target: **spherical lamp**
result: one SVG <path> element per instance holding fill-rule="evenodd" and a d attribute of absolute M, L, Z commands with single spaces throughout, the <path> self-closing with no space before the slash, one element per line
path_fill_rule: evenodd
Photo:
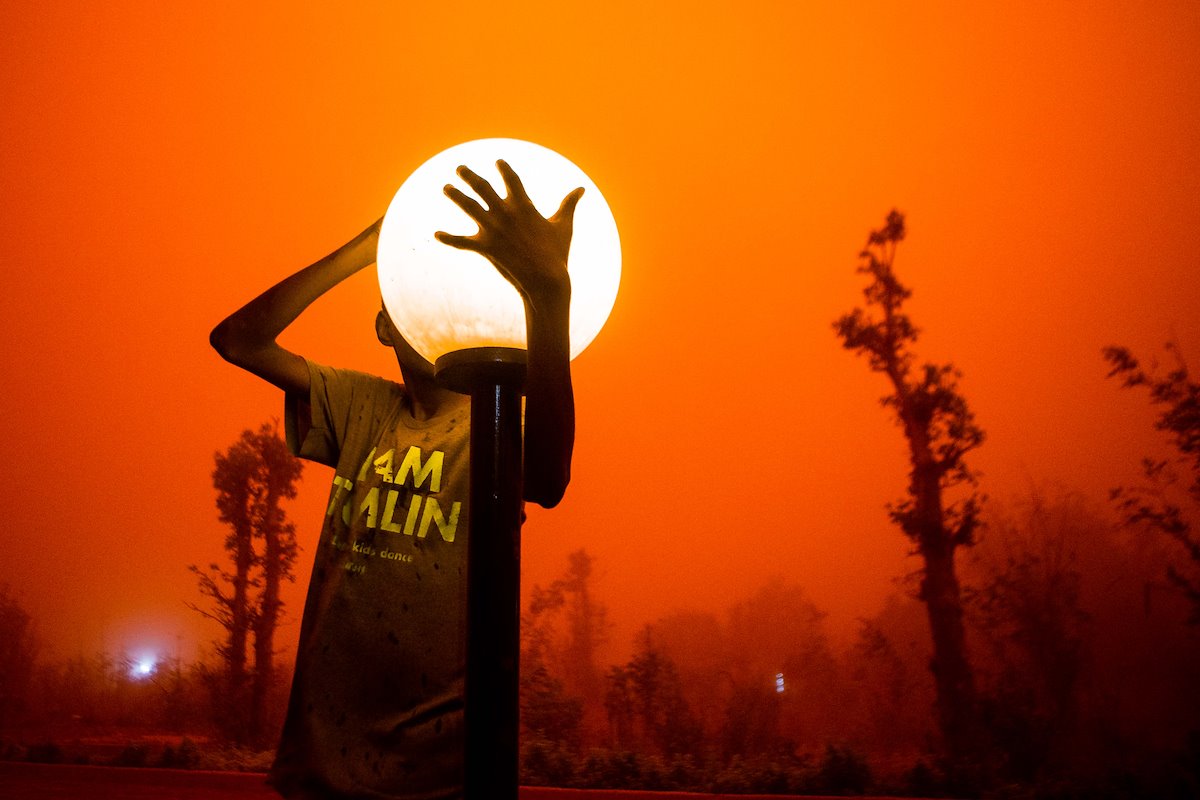
<path fill-rule="evenodd" d="M 462 164 L 491 183 L 501 197 L 507 193 L 495 163 L 502 158 L 516 171 L 536 208 L 546 217 L 553 215 L 563 198 L 576 187 L 586 188 L 574 215 L 574 231 L 568 264 L 572 287 L 570 314 L 570 358 L 574 358 L 595 338 L 611 311 L 620 281 L 620 240 L 611 210 L 594 182 L 570 160 L 540 145 L 516 139 L 492 138 L 467 142 L 447 149 L 425 162 L 403 183 L 388 208 L 380 233 L 377 256 L 379 281 L 386 308 L 401 335 L 432 364 L 449 352 L 480 347 L 526 348 L 526 323 L 523 303 L 515 288 L 480 254 L 447 246 L 434 238 L 435 231 L 469 236 L 475 232 L 475 223 L 442 192 L 447 183 L 455 185 L 471 196 L 476 196 L 454 172 Z"/>

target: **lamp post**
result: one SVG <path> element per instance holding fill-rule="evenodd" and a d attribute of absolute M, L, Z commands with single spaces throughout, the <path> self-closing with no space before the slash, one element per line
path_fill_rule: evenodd
<path fill-rule="evenodd" d="M 514 139 L 482 139 L 455 146 L 426 161 L 400 187 L 385 216 L 377 252 L 380 285 L 386 307 L 400 334 L 433 365 L 439 384 L 471 397 L 469 522 L 467 544 L 467 657 L 465 683 L 465 799 L 516 800 L 518 783 L 520 543 L 523 462 L 520 400 L 525 376 L 526 323 L 523 302 L 514 287 L 481 255 L 445 246 L 434 238 L 434 232 L 461 229 L 467 217 L 441 191 L 459 165 L 465 165 L 497 187 L 504 186 L 493 166 L 501 158 L 514 168 L 539 212 L 549 218 L 565 195 L 580 185 L 587 190 L 576 209 L 568 270 L 572 285 L 570 316 L 571 359 L 575 358 L 600 331 L 614 303 L 620 275 L 620 247 L 615 222 L 603 197 L 590 179 L 566 158 L 538 145 Z"/>

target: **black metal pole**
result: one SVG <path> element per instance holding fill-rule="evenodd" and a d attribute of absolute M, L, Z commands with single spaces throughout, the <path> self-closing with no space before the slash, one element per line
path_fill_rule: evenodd
<path fill-rule="evenodd" d="M 520 542 L 523 471 L 520 397 L 524 376 L 524 351 L 501 348 L 480 348 L 448 354 L 436 362 L 438 380 L 448 387 L 471 395 L 471 410 L 469 523 L 467 546 L 467 635 L 465 693 L 465 800 L 516 800 L 518 787 Z"/>

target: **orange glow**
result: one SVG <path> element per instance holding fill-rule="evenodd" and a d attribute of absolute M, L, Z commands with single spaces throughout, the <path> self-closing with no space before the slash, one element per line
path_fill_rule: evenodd
<path fill-rule="evenodd" d="M 187 565 L 217 558 L 221 542 L 210 479 L 213 452 L 282 410 L 279 392 L 221 362 L 205 341 L 216 321 L 274 281 L 333 250 L 379 217 L 402 180 L 430 154 L 465 139 L 504 135 L 539 142 L 586 166 L 620 221 L 624 264 L 620 296 L 604 331 L 573 365 L 579 428 L 572 487 L 558 510 L 532 510 L 524 538 L 525 585 L 551 580 L 580 546 L 592 553 L 619 651 L 641 624 L 685 605 L 720 611 L 776 573 L 800 583 L 840 630 L 875 610 L 914 564 L 882 506 L 902 493 L 907 469 L 901 435 L 878 405 L 884 382 L 838 345 L 829 323 L 861 300 L 855 253 L 892 206 L 906 212 L 910 232 L 896 267 L 915 292 L 909 311 L 924 331 L 919 353 L 963 369 L 962 386 L 989 438 L 974 461 L 992 498 L 1014 497 L 1032 483 L 1056 481 L 1096 499 L 1130 476 L 1157 441 L 1145 401 L 1106 382 L 1100 347 L 1119 342 L 1145 354 L 1173 335 L 1192 356 L 1200 350 L 1200 293 L 1194 235 L 1200 224 L 1200 18 L 1189 3 L 819 4 L 690 2 L 378 4 L 343 12 L 320 4 L 177 5 L 121 2 L 4 5 L 1 258 L 4 265 L 4 521 L 1 577 L 25 599 L 49 647 L 67 654 L 141 646 L 140 636 L 188 649 L 215 635 L 183 602 L 198 599 Z M 395 375 L 395 365 L 374 340 L 375 276 L 363 272 L 321 300 L 286 333 L 286 345 L 319 361 Z M 306 576 L 331 475 L 310 465 L 292 515 L 299 525 Z M 288 590 L 291 644 L 303 596 L 303 580 Z"/>

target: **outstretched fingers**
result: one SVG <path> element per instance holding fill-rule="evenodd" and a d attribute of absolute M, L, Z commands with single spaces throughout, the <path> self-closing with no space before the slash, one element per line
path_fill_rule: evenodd
<path fill-rule="evenodd" d="M 452 247 L 462 250 L 467 250 L 477 252 L 482 252 L 481 247 L 477 239 L 473 237 L 467 236 L 449 234 L 442 231 L 437 231 L 434 235 L 437 241 Z"/>
<path fill-rule="evenodd" d="M 486 211 L 478 201 L 463 192 L 453 185 L 448 184 L 443 187 L 444 194 L 459 207 L 478 224 L 482 221 L 486 214 Z"/>
<path fill-rule="evenodd" d="M 569 193 L 563 200 L 558 209 L 551 218 L 552 222 L 569 224 L 573 222 L 573 216 L 579 201 L 583 195 L 585 190 L 583 187 L 578 187 Z"/>
<path fill-rule="evenodd" d="M 512 274 L 531 276 L 535 284 L 539 279 L 536 274 L 541 268 L 531 263 L 541 260 L 552 261 L 557 265 L 564 261 L 572 239 L 574 214 L 585 189 L 581 187 L 574 189 L 563 198 L 556 212 L 548 218 L 543 217 L 531 201 L 520 178 L 505 160 L 497 160 L 496 165 L 507 189 L 507 197 L 501 198 L 489 182 L 464 165 L 457 168 L 456 173 L 478 197 L 472 196 L 450 184 L 444 187 L 444 194 L 479 226 L 473 235 L 455 235 L 439 230 L 434 235 L 439 242 L 458 249 L 480 253 L 489 259 L 507 276 L 519 285 L 525 280 L 513 278 Z"/>
<path fill-rule="evenodd" d="M 443 189 L 444 194 L 474 220 L 481 230 L 487 212 L 477 201 L 452 185 L 448 184 Z M 443 231 L 437 231 L 434 235 L 438 241 L 459 249 L 479 251 L 479 247 L 477 239 L 478 232 L 471 236 L 454 235 Z"/>
<path fill-rule="evenodd" d="M 528 204 L 532 204 L 528 196 L 520 178 L 507 162 L 502 159 L 496 162 L 496 166 L 505 184 L 508 194 L 509 199 L 514 199 L 520 202 Z"/>
<path fill-rule="evenodd" d="M 463 164 L 456 171 L 459 176 L 470 188 L 476 192 L 490 210 L 494 210 L 501 204 L 502 200 L 488 181 L 475 173 Z"/>

